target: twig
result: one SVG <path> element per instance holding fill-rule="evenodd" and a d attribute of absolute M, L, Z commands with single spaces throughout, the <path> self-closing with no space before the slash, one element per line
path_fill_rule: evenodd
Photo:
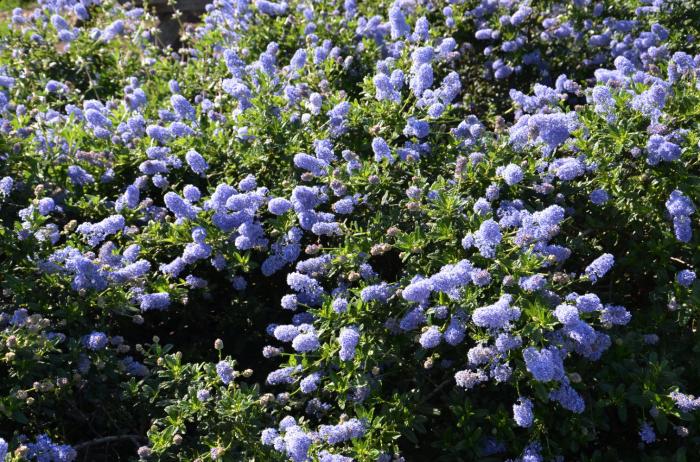
<path fill-rule="evenodd" d="M 454 379 L 448 379 L 443 382 L 436 387 L 429 395 L 420 402 L 420 406 L 421 405 L 427 402 L 442 390 L 445 386 L 449 384 Z"/>
<path fill-rule="evenodd" d="M 138 441 L 142 439 L 142 437 L 138 435 L 115 435 L 113 436 L 109 436 L 97 438 L 92 440 L 75 445 L 74 448 L 77 450 L 96 445 L 118 441 L 123 440 L 133 440 L 134 444 L 138 444 Z"/>

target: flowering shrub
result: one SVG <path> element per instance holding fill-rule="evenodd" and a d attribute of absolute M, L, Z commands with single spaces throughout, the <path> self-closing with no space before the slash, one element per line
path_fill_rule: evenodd
<path fill-rule="evenodd" d="M 159 48 L 155 18 L 149 9 L 105 0 L 44 0 L 36 8 L 13 9 L 0 39 L 0 341 L 0 460 L 279 460 L 328 462 L 414 460 L 692 460 L 700 450 L 700 364 L 697 206 L 700 196 L 700 62 L 693 2 L 397 1 L 393 3 L 215 0 L 199 24 L 183 25 L 181 49 Z"/>

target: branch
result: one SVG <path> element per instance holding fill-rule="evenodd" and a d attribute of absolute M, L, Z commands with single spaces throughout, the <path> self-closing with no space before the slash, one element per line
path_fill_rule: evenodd
<path fill-rule="evenodd" d="M 448 379 L 443 382 L 436 387 L 432 392 L 419 403 L 420 405 L 424 404 L 431 399 L 436 395 L 447 385 L 454 380 L 452 379 Z"/>
<path fill-rule="evenodd" d="M 97 438 L 92 440 L 75 445 L 73 449 L 79 450 L 88 447 L 101 444 L 124 440 L 133 440 L 134 444 L 138 444 L 138 441 L 144 439 L 138 435 L 115 435 L 113 436 L 109 436 Z"/>

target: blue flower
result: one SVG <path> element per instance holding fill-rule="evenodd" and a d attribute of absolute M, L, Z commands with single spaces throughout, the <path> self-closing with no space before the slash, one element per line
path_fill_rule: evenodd
<path fill-rule="evenodd" d="M 292 203 L 286 199 L 282 198 L 274 198 L 269 201 L 268 205 L 268 209 L 272 214 L 277 215 L 282 215 L 292 208 Z"/>
<path fill-rule="evenodd" d="M 302 393 L 307 394 L 311 393 L 317 390 L 320 380 L 322 374 L 315 372 L 306 377 L 300 381 L 299 386 Z"/>
<path fill-rule="evenodd" d="M 157 310 L 162 310 L 167 308 L 170 304 L 170 297 L 169 293 L 165 292 L 160 292 L 158 293 L 153 293 L 145 294 L 140 296 L 140 307 L 142 311 Z"/>
<path fill-rule="evenodd" d="M 171 95 L 170 101 L 173 108 L 180 118 L 183 119 L 194 120 L 196 115 L 196 111 L 188 101 L 182 95 L 178 94 Z"/>
<path fill-rule="evenodd" d="M 585 173 L 585 165 L 579 160 L 572 157 L 564 157 L 566 158 L 557 159 L 550 164 L 549 171 L 554 174 L 560 179 L 564 181 L 570 181 Z"/>
<path fill-rule="evenodd" d="M 197 207 L 191 205 L 174 192 L 170 191 L 164 195 L 164 201 L 167 208 L 172 212 L 173 212 L 178 219 L 192 219 L 196 218 L 199 211 Z"/>
<path fill-rule="evenodd" d="M 585 270 L 585 273 L 591 281 L 593 283 L 597 282 L 598 279 L 603 277 L 613 266 L 615 261 L 613 256 L 608 253 L 603 254 L 588 265 Z"/>
<path fill-rule="evenodd" d="M 501 242 L 502 236 L 499 224 L 492 219 L 488 219 L 481 224 L 479 229 L 474 234 L 474 244 L 477 248 L 482 256 L 486 258 L 494 258 L 496 253 L 495 250 L 496 246 Z"/>
<path fill-rule="evenodd" d="M 606 190 L 600 189 L 596 189 L 592 191 L 589 197 L 592 203 L 596 205 L 601 205 L 605 203 L 609 200 L 609 196 Z"/>
<path fill-rule="evenodd" d="M 347 311 L 348 305 L 348 301 L 344 298 L 338 298 L 334 300 L 333 299 L 332 306 L 333 310 L 337 313 L 343 313 Z"/>
<path fill-rule="evenodd" d="M 232 366 L 229 361 L 223 360 L 218 362 L 216 366 L 216 370 L 217 374 L 225 385 L 228 385 L 234 378 L 234 370 Z"/>
<path fill-rule="evenodd" d="M 692 395 L 688 395 L 675 391 L 669 394 L 671 398 L 679 409 L 684 412 L 691 412 L 700 409 L 700 398 L 697 398 Z"/>
<path fill-rule="evenodd" d="M 419 120 L 413 117 L 409 117 L 406 125 L 403 131 L 404 135 L 409 137 L 414 136 L 419 139 L 427 137 L 430 131 L 430 127 L 428 122 Z"/>
<path fill-rule="evenodd" d="M 554 347 L 538 350 L 532 347 L 528 347 L 523 350 L 523 357 L 528 371 L 532 374 L 534 379 L 541 382 L 547 382 L 553 380 L 559 380 L 564 374 L 562 358 L 558 349 Z"/>
<path fill-rule="evenodd" d="M 428 63 L 418 66 L 410 79 L 409 86 L 416 98 L 420 98 L 426 90 L 430 88 L 433 84 L 434 79 L 432 66 Z"/>
<path fill-rule="evenodd" d="M 125 226 L 125 218 L 121 215 L 112 215 L 97 223 L 83 223 L 77 227 L 77 231 L 85 236 L 91 246 L 94 246 L 105 240 L 108 236 L 120 232 Z"/>
<path fill-rule="evenodd" d="M 386 100 L 395 102 L 399 102 L 401 99 L 401 93 L 396 89 L 389 76 L 385 74 L 378 74 L 374 76 L 373 81 L 376 91 L 375 97 L 378 101 L 382 101 Z"/>
<path fill-rule="evenodd" d="M 641 427 L 639 433 L 641 441 L 646 444 L 650 444 L 656 441 L 656 435 L 654 430 L 652 426 L 648 422 L 644 422 Z"/>
<path fill-rule="evenodd" d="M 668 213 L 673 217 L 689 216 L 695 212 L 695 206 L 690 198 L 688 198 L 681 190 L 673 190 L 665 204 Z"/>
<path fill-rule="evenodd" d="M 292 373 L 296 370 L 293 366 L 280 369 L 276 370 L 268 374 L 266 381 L 268 384 L 272 385 L 289 384 L 293 382 Z"/>
<path fill-rule="evenodd" d="M 605 305 L 603 309 L 600 312 L 600 319 L 604 324 L 615 325 L 626 325 L 631 319 L 631 314 L 625 308 L 621 306 L 611 305 Z"/>
<path fill-rule="evenodd" d="M 85 337 L 84 341 L 86 348 L 95 351 L 103 349 L 107 346 L 108 340 L 107 336 L 102 332 L 93 332 Z"/>
<path fill-rule="evenodd" d="M 488 306 L 475 309 L 472 315 L 472 320 L 476 326 L 492 329 L 505 329 L 509 328 L 511 322 L 518 320 L 522 312 L 516 307 L 511 307 L 512 296 L 508 294 L 503 294 L 496 303 Z"/>
<path fill-rule="evenodd" d="M 519 397 L 519 403 L 513 405 L 513 409 L 514 419 L 517 425 L 524 428 L 528 428 L 532 425 L 534 418 L 532 401 L 523 397 Z"/>
<path fill-rule="evenodd" d="M 150 125 L 146 127 L 146 134 L 150 137 L 162 144 L 166 144 L 173 136 L 168 128 L 157 125 Z"/>
<path fill-rule="evenodd" d="M 679 271 L 676 275 L 676 279 L 677 283 L 684 287 L 688 287 L 695 281 L 696 277 L 696 273 L 688 269 Z"/>
<path fill-rule="evenodd" d="M 388 160 L 389 164 L 392 164 L 395 160 L 388 145 L 384 139 L 380 137 L 377 137 L 372 140 L 371 146 L 374 153 L 374 160 L 377 162 L 381 162 L 383 158 Z"/>
<path fill-rule="evenodd" d="M 654 166 L 658 164 L 662 161 L 671 162 L 679 159 L 681 155 L 681 148 L 676 144 L 667 140 L 666 138 L 660 135 L 654 134 L 649 139 L 646 147 L 647 151 L 647 164 Z"/>
<path fill-rule="evenodd" d="M 339 358 L 343 361 L 349 361 L 353 359 L 355 355 L 355 350 L 359 341 L 360 335 L 358 329 L 353 326 L 342 328 L 339 334 L 338 339 L 340 346 Z"/>
<path fill-rule="evenodd" d="M 188 164 L 193 171 L 199 175 L 203 175 L 207 171 L 209 167 L 207 163 L 203 157 L 195 150 L 191 150 L 186 153 L 185 157 Z"/>
<path fill-rule="evenodd" d="M 56 206 L 54 200 L 51 198 L 43 198 L 39 200 L 37 207 L 39 213 L 43 216 L 45 216 L 55 210 Z"/>
<path fill-rule="evenodd" d="M 504 168 L 502 169 L 499 175 L 503 178 L 508 185 L 511 186 L 520 182 L 523 180 L 524 176 L 522 169 L 518 166 L 514 164 L 509 164 Z"/>
<path fill-rule="evenodd" d="M 364 302 L 377 301 L 380 303 L 386 303 L 387 299 L 391 296 L 393 290 L 391 286 L 384 282 L 383 283 L 368 286 L 363 289 L 360 294 L 361 298 Z"/>
<path fill-rule="evenodd" d="M 420 345 L 425 349 L 431 349 L 436 347 L 439 345 L 442 338 L 442 334 L 440 332 L 435 326 L 431 326 L 425 331 L 421 335 L 419 341 Z"/>
<path fill-rule="evenodd" d="M 288 6 L 286 2 L 280 3 L 276 3 L 265 0 L 255 0 L 255 5 L 260 12 L 266 15 L 271 16 L 279 16 L 284 15 L 287 11 Z"/>
<path fill-rule="evenodd" d="M 549 392 L 549 399 L 557 402 L 564 408 L 572 412 L 580 414 L 585 410 L 585 404 L 582 397 L 569 385 L 562 383 L 559 389 Z"/>
<path fill-rule="evenodd" d="M 666 88 L 658 82 L 655 82 L 649 89 L 634 97 L 631 102 L 631 106 L 635 109 L 653 120 L 657 120 L 661 114 L 666 102 L 667 92 Z"/>
<path fill-rule="evenodd" d="M 186 185 L 183 189 L 183 194 L 185 198 L 188 202 L 193 203 L 198 202 L 201 197 L 201 193 L 199 189 L 195 186 L 191 185 Z"/>
<path fill-rule="evenodd" d="M 366 430 L 365 426 L 360 420 L 353 418 L 335 425 L 320 425 L 318 432 L 319 436 L 329 444 L 337 444 L 351 439 L 360 438 L 365 434 Z"/>
<path fill-rule="evenodd" d="M 293 160 L 296 167 L 306 170 L 310 172 L 315 176 L 321 176 L 325 175 L 329 165 L 326 161 L 304 153 L 299 153 L 294 156 Z"/>
<path fill-rule="evenodd" d="M 294 70 L 299 70 L 303 68 L 306 62 L 307 56 L 306 50 L 302 49 L 298 49 L 291 58 L 290 63 L 290 67 Z"/>
<path fill-rule="evenodd" d="M 567 325 L 576 324 L 579 320 L 579 314 L 578 309 L 574 306 L 567 304 L 561 304 L 556 307 L 554 311 L 554 315 L 560 323 Z"/>
<path fill-rule="evenodd" d="M 394 3 L 389 10 L 389 20 L 391 28 L 391 38 L 395 40 L 406 36 L 410 35 L 411 31 L 410 27 L 407 23 L 404 15 L 397 3 Z"/>
<path fill-rule="evenodd" d="M 68 166 L 68 174 L 69 178 L 74 185 L 82 186 L 90 183 L 94 183 L 94 177 L 83 169 L 82 167 L 74 165 Z"/>
<path fill-rule="evenodd" d="M 7 176 L 0 179 L 0 197 L 5 197 L 9 196 L 14 186 L 14 181 L 12 177 Z"/>
<path fill-rule="evenodd" d="M 472 388 L 480 383 L 485 382 L 488 378 L 483 371 L 479 370 L 474 371 L 468 370 L 463 370 L 458 372 L 454 374 L 456 385 L 467 390 Z"/>
<path fill-rule="evenodd" d="M 314 332 L 309 332 L 300 334 L 295 337 L 292 342 L 292 346 L 296 352 L 304 353 L 314 351 L 320 348 L 320 343 L 317 334 Z"/>

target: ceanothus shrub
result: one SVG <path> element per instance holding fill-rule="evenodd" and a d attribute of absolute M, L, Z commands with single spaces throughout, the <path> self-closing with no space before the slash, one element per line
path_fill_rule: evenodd
<path fill-rule="evenodd" d="M 153 11 L 108 0 L 46 1 L 7 13 L 0 31 L 0 359 L 0 459 L 49 461 L 96 460 L 278 460 L 331 462 L 413 460 L 691 460 L 699 441 L 698 251 L 700 66 L 691 2 L 397 1 L 392 3 L 222 0 L 209 4 L 200 24 L 183 24 L 179 49 L 160 48 Z"/>

